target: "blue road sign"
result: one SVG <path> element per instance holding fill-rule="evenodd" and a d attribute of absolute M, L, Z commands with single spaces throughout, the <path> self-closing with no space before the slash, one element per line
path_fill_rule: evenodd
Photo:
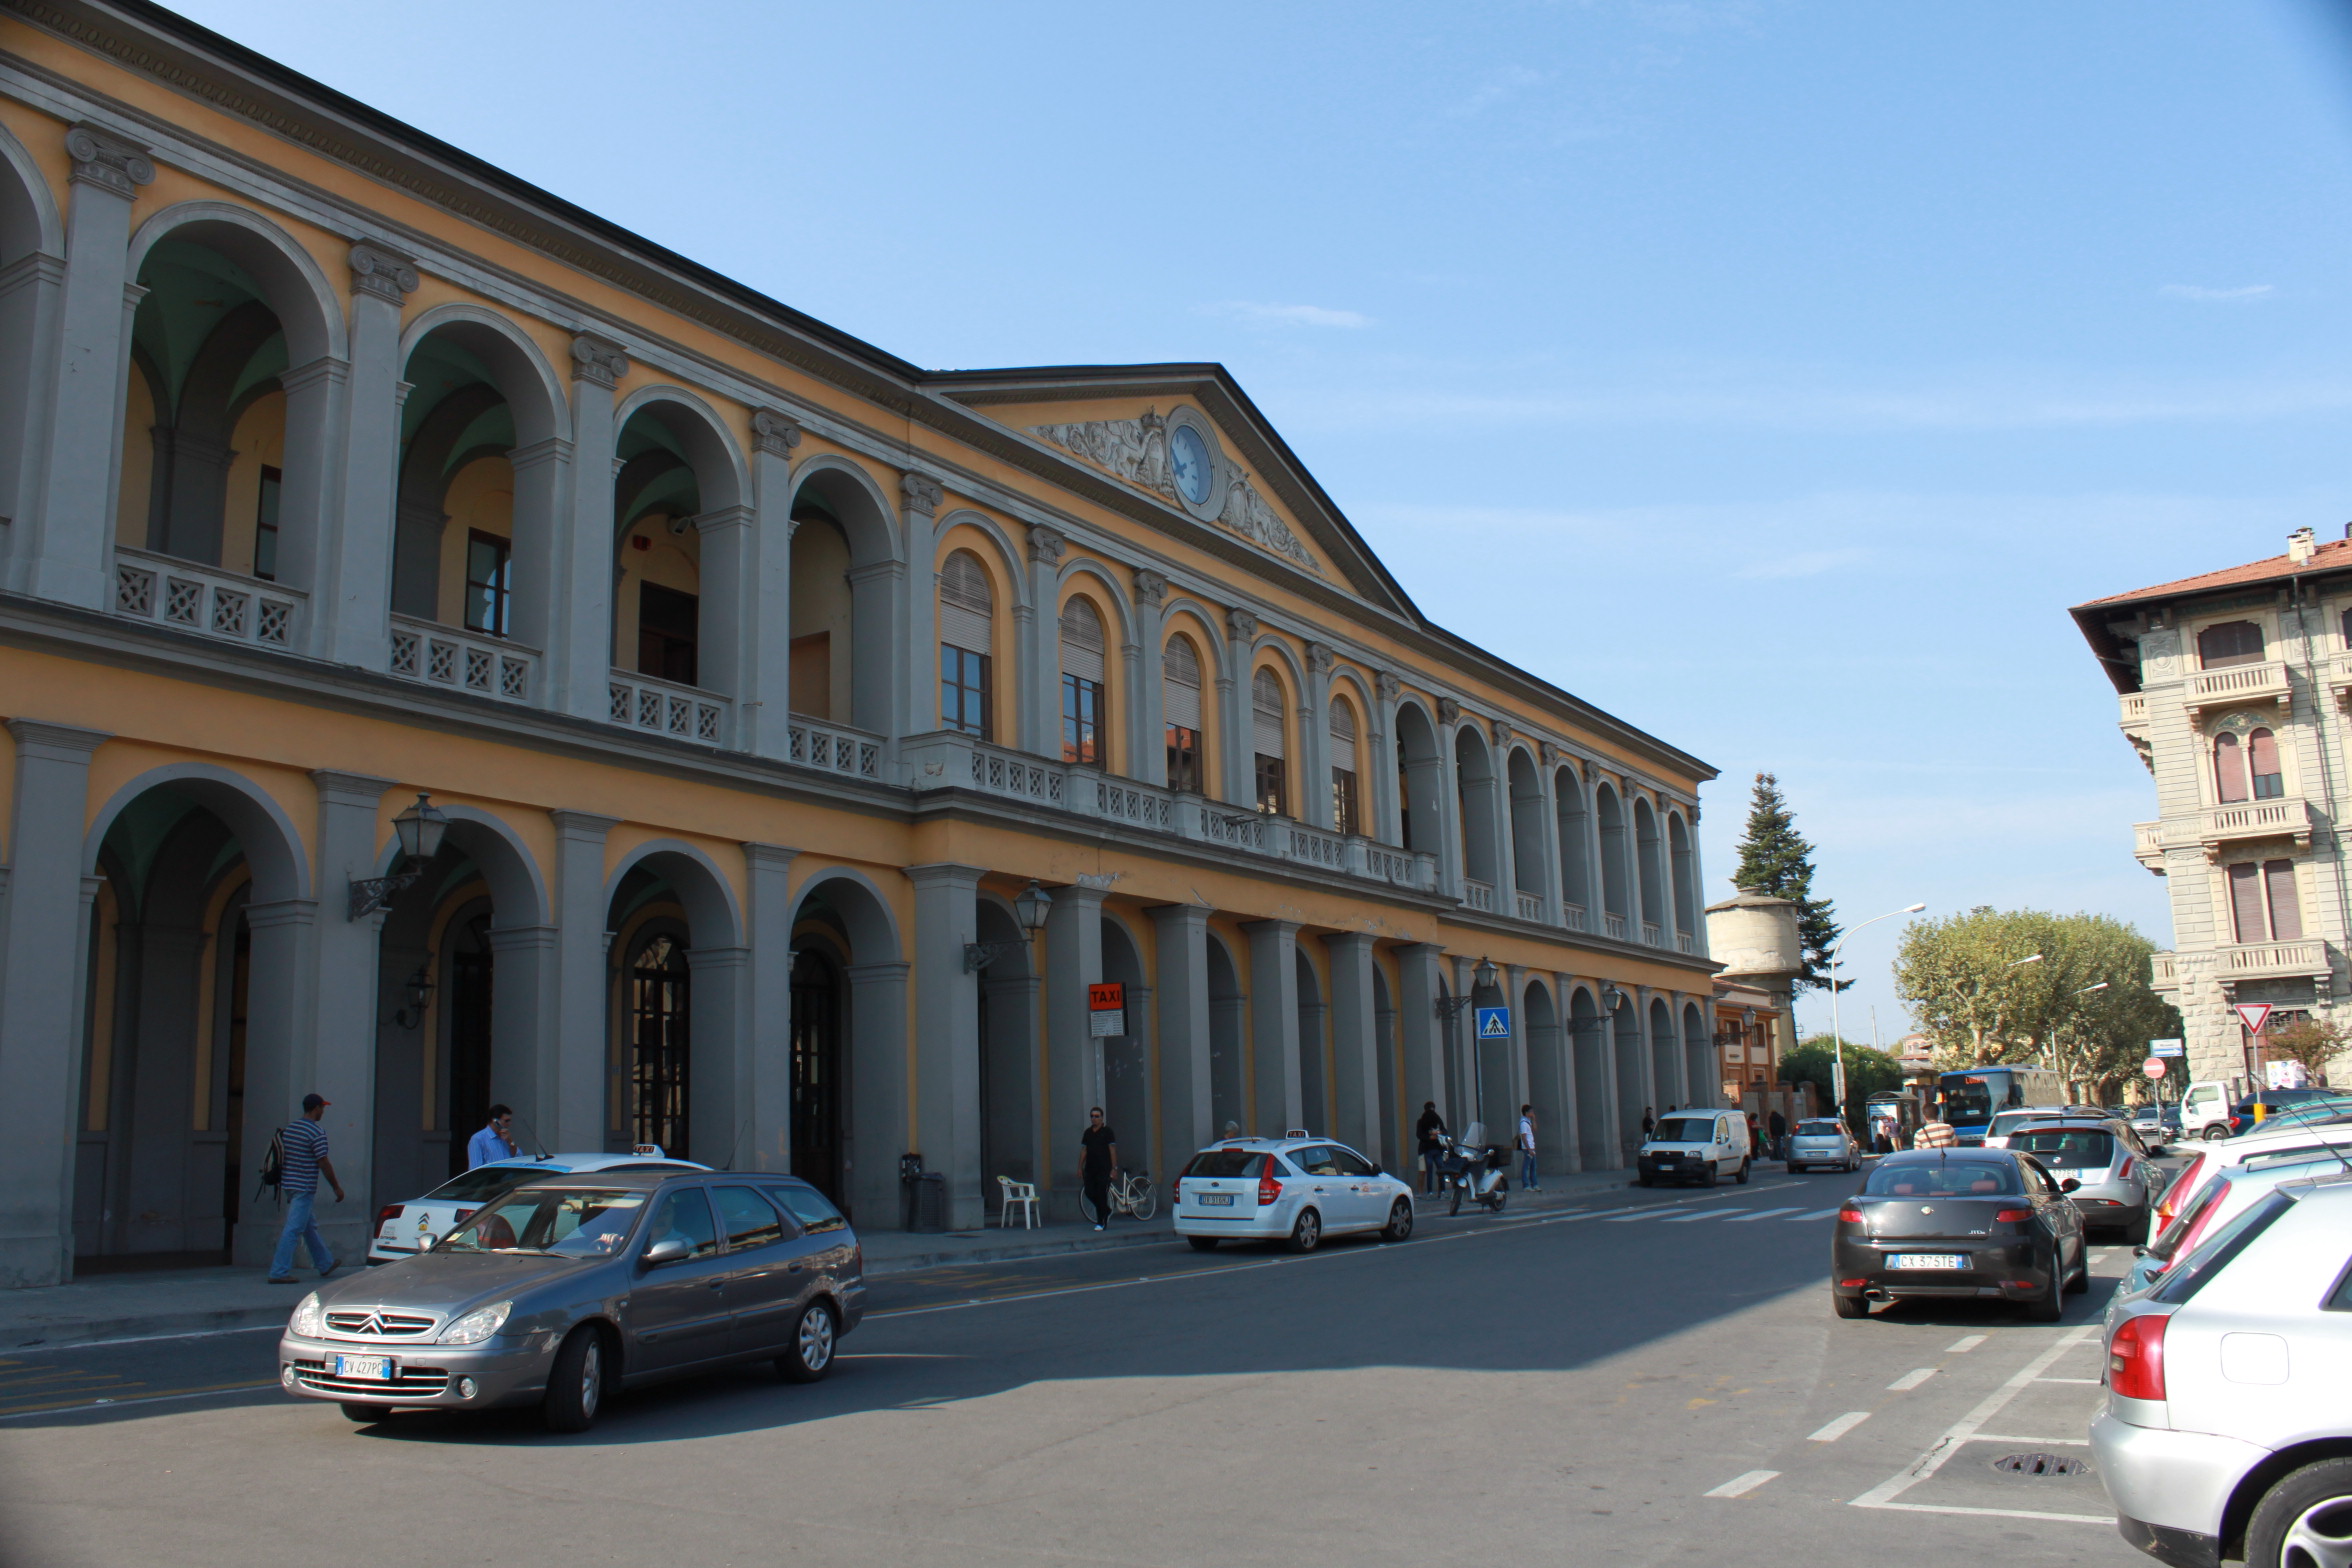
<path fill-rule="evenodd" d="M 1482 1040 L 1508 1040 L 1510 1036 L 1510 1009 L 1506 1007 L 1481 1007 L 1476 1010 L 1477 1037 Z"/>
<path fill-rule="evenodd" d="M 2160 1058 L 2175 1058 L 2184 1056 L 2184 1040 L 2175 1038 L 2151 1040 L 2150 1047 L 2152 1056 Z"/>

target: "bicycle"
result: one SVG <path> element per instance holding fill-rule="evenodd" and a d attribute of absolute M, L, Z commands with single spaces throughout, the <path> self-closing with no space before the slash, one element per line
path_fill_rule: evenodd
<path fill-rule="evenodd" d="M 1157 1211 L 1157 1196 L 1149 1177 L 1139 1172 L 1115 1173 L 1108 1188 L 1108 1207 L 1103 1220 L 1124 1214 L 1141 1221 L 1149 1221 Z"/>

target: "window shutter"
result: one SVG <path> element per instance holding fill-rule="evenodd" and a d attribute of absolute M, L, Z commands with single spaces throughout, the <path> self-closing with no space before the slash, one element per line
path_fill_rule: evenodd
<path fill-rule="evenodd" d="M 1351 751 L 1357 738 L 1357 731 L 1352 705 L 1344 700 L 1333 700 L 1330 709 L 1330 733 L 1333 740 L 1341 744 L 1343 748 Z"/>
<path fill-rule="evenodd" d="M 2261 885 L 2261 868 L 2253 863 L 2237 863 L 2228 868 L 2230 895 L 2235 941 L 2242 944 L 2266 941 L 2264 901 Z"/>
<path fill-rule="evenodd" d="M 2285 859 L 2266 862 L 2263 868 L 2267 894 L 2271 939 L 2283 941 L 2300 939 L 2303 934 L 2293 863 Z"/>
<path fill-rule="evenodd" d="M 2281 773 L 2278 744 L 2274 733 L 2265 728 L 2252 731 L 2248 738 L 2247 749 L 2251 771 L 2256 777 Z"/>
<path fill-rule="evenodd" d="M 941 575 L 939 604 L 941 641 L 984 656 L 992 652 L 992 592 L 984 569 L 969 552 L 959 551 L 950 556 Z"/>
<path fill-rule="evenodd" d="M 1105 680 L 1104 633 L 1100 619 L 1090 604 L 1082 598 L 1072 598 L 1065 607 L 1060 620 L 1061 662 L 1063 673 L 1098 682 Z"/>
<path fill-rule="evenodd" d="M 1278 758 L 1285 757 L 1284 697 L 1279 681 L 1270 670 L 1260 669 L 1253 678 L 1254 750 L 1261 755 Z"/>
<path fill-rule="evenodd" d="M 2261 662 L 2264 655 L 2264 640 L 2260 627 L 2252 621 L 2233 621 L 2207 627 L 2198 634 L 2200 666 L 2209 669 Z"/>
<path fill-rule="evenodd" d="M 2250 797 L 2243 762 L 2243 752 L 2237 736 L 2225 733 L 2217 738 L 2215 744 L 2216 794 L 2221 803 L 2243 802 Z"/>
<path fill-rule="evenodd" d="M 1197 654 L 1188 638 L 1179 636 L 1169 640 L 1164 651 L 1163 668 L 1163 696 L 1164 720 L 1168 724 L 1196 730 L 1202 728 L 1202 674 Z"/>

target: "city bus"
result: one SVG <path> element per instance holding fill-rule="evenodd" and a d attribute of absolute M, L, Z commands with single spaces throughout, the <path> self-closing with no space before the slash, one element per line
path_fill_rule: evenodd
<path fill-rule="evenodd" d="M 2064 1088 L 2055 1069 L 2026 1066 L 1988 1066 L 1938 1074 L 1934 1110 L 1956 1131 L 1960 1145 L 1982 1146 L 1988 1125 L 1996 1112 L 2015 1107 L 2064 1104 Z"/>

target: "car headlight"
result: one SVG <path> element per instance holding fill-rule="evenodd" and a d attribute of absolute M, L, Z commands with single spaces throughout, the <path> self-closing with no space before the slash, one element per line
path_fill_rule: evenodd
<path fill-rule="evenodd" d="M 459 1317 L 448 1326 L 439 1337 L 439 1342 L 446 1344 L 468 1345 L 481 1343 L 499 1332 L 511 1311 L 513 1302 L 505 1301 L 478 1308 Z"/>
<path fill-rule="evenodd" d="M 292 1313 L 289 1324 L 289 1332 L 305 1337 L 316 1337 L 323 1334 L 325 1327 L 323 1310 L 317 1292 L 305 1296 Z"/>

